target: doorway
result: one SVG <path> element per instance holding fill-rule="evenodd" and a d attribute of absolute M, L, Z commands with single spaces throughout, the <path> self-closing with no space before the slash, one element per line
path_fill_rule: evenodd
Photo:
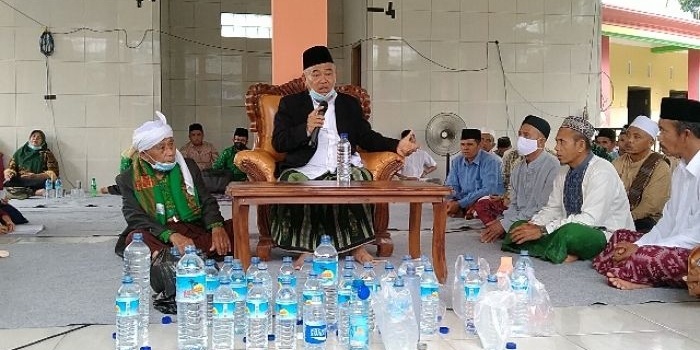
<path fill-rule="evenodd" d="M 361 82 L 362 74 L 362 54 L 361 56 L 362 48 L 361 43 L 360 43 L 352 47 L 351 56 L 351 85 L 362 86 L 362 80 Z"/>
<path fill-rule="evenodd" d="M 634 87 L 630 86 L 628 89 L 627 101 L 628 117 L 628 124 L 631 124 L 634 119 L 639 115 L 650 116 L 651 112 L 650 101 L 651 89 L 647 87 Z"/>

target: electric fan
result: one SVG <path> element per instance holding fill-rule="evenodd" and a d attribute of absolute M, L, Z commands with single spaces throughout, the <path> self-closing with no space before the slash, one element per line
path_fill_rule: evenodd
<path fill-rule="evenodd" d="M 427 124 L 425 137 L 427 145 L 434 153 L 445 157 L 446 161 L 446 169 L 445 176 L 449 175 L 450 165 L 450 156 L 460 151 L 460 138 L 461 132 L 467 125 L 461 117 L 454 113 L 449 113 L 443 112 L 434 116 Z"/>

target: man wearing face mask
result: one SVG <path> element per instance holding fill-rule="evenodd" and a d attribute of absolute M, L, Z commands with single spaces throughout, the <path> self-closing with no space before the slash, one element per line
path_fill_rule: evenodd
<path fill-rule="evenodd" d="M 632 216 L 635 221 L 636 232 L 649 232 L 660 218 L 665 204 L 670 197 L 671 177 L 671 170 L 663 155 L 652 151 L 656 136 L 659 130 L 657 123 L 645 116 L 638 116 L 627 130 L 626 153 L 613 161 L 613 165 L 617 171 L 627 191 Z"/>
<path fill-rule="evenodd" d="M 523 220 L 528 220 L 545 205 L 551 192 L 554 180 L 559 171 L 560 165 L 556 157 L 544 150 L 545 144 L 550 133 L 550 125 L 546 120 L 529 114 L 524 120 L 518 132 L 517 150 L 519 154 L 523 155 L 523 159 L 517 162 L 514 167 L 511 178 L 512 188 L 509 193 L 510 199 L 507 210 L 500 210 L 503 206 L 487 199 L 477 202 L 477 212 L 482 221 L 486 220 L 486 228 L 481 231 L 481 242 L 490 243 L 503 236 L 511 227 L 514 223 Z M 502 218 L 496 219 L 502 214 Z"/>
<path fill-rule="evenodd" d="M 341 133 L 346 133 L 352 149 L 351 179 L 355 181 L 371 180 L 371 173 L 364 168 L 354 150 L 359 146 L 370 152 L 391 151 L 407 157 L 419 147 L 411 141 L 412 132 L 401 140 L 388 138 L 372 130 L 369 122 L 365 120 L 358 100 L 349 95 L 335 92 L 336 68 L 329 50 L 324 45 L 308 48 L 303 54 L 303 79 L 308 91 L 285 96 L 280 101 L 279 108 L 275 116 L 272 144 L 276 151 L 286 154 L 284 159 L 276 165 L 281 181 L 334 180 L 337 166 L 337 147 Z M 374 259 L 363 247 L 374 240 L 372 217 L 372 206 L 365 204 L 348 205 L 273 205 L 270 209 L 272 238 L 277 245 L 286 250 L 301 253 L 295 265 L 300 266 L 305 255 L 313 252 L 323 234 L 330 236 L 338 252 L 352 254 L 359 263 L 370 262 Z"/>
<path fill-rule="evenodd" d="M 229 170 L 232 174 L 231 181 L 246 181 L 248 176 L 233 163 L 235 156 L 239 151 L 248 150 L 247 146 L 248 138 L 248 130 L 243 128 L 236 128 L 232 137 L 233 145 L 230 147 L 226 148 L 216 160 L 213 165 L 212 169 L 217 170 Z"/>
<path fill-rule="evenodd" d="M 580 259 L 587 260 L 592 258 L 602 251 L 611 232 L 620 229 L 630 229 L 634 227 L 624 186 L 611 163 L 594 155 L 591 143 L 595 130 L 585 117 L 572 116 L 565 119 L 558 131 L 556 139 L 557 143 L 555 148 L 559 162 L 565 166 L 560 168 L 553 184 L 552 191 L 545 206 L 541 209 L 528 221 L 520 221 L 513 224 L 503 241 L 502 250 L 517 252 L 528 250 L 531 256 L 538 257 L 555 263 L 570 262 Z"/>
<path fill-rule="evenodd" d="M 172 128 L 168 125 L 165 116 L 157 112 L 158 119 L 145 123 L 134 131 L 132 141 L 133 152 L 130 166 L 115 178 L 122 195 L 123 201 L 122 211 L 128 226 L 124 233 L 126 239 L 119 239 L 115 251 L 119 254 L 130 243 L 133 233 L 141 232 L 153 255 L 170 246 L 176 246 L 182 254 L 186 245 L 194 245 L 210 256 L 223 256 L 233 251 L 233 233 L 231 220 L 223 221 L 217 202 L 206 189 L 199 168 L 193 160 L 184 158 L 175 147 Z"/>

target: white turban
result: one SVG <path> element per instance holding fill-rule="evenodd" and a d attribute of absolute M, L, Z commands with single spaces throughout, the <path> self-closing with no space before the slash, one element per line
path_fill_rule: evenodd
<path fill-rule="evenodd" d="M 480 130 L 482 134 L 489 134 L 494 137 L 495 137 L 495 131 L 491 129 L 481 128 Z"/>
<path fill-rule="evenodd" d="M 132 147 L 139 152 L 146 151 L 152 148 L 166 138 L 173 137 L 173 130 L 167 123 L 166 117 L 160 111 L 156 111 L 157 120 L 146 122 L 138 128 L 134 130 L 132 137 Z M 176 162 L 179 164 L 188 194 L 194 195 L 194 186 L 192 176 L 182 154 L 176 148 Z"/>
<path fill-rule="evenodd" d="M 634 121 L 630 124 L 630 127 L 634 127 L 638 128 L 642 130 L 648 134 L 654 139 L 656 138 L 659 132 L 659 128 L 656 122 L 645 116 L 641 115 L 636 117 Z"/>

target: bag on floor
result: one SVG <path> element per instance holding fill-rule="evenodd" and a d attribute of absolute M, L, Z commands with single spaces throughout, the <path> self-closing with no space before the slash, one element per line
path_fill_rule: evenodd
<path fill-rule="evenodd" d="M 686 281 L 690 295 L 696 297 L 700 297 L 700 266 L 698 265 L 700 262 L 700 247 L 697 247 L 691 251 L 688 260 L 688 273 Z"/>
<path fill-rule="evenodd" d="M 529 281 L 530 300 L 529 305 L 530 322 L 529 323 L 529 335 L 536 336 L 552 336 L 556 333 L 554 325 L 554 309 L 547 291 L 543 283 L 537 280 L 532 269 L 529 269 L 528 273 Z"/>
<path fill-rule="evenodd" d="M 177 309 L 175 297 L 176 293 L 176 287 L 175 283 L 177 266 L 178 260 L 170 253 L 169 249 L 161 249 L 152 262 L 150 272 L 150 279 L 151 287 L 154 292 L 152 299 L 154 308 L 164 314 L 177 314 Z"/>

